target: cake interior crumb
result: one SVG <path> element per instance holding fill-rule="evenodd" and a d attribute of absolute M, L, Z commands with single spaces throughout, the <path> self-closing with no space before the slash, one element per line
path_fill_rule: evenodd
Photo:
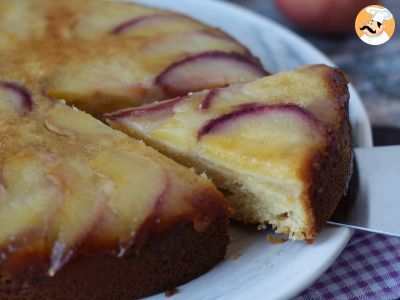
<path fill-rule="evenodd" d="M 266 238 L 269 243 L 276 244 L 281 244 L 286 242 L 287 240 L 287 238 L 280 236 L 275 236 L 272 234 L 268 234 Z"/>

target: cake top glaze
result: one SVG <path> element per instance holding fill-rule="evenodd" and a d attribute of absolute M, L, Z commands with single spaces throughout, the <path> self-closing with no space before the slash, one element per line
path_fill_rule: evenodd
<path fill-rule="evenodd" d="M 266 74 L 257 59 L 253 57 L 247 49 L 225 33 L 181 14 L 151 8 L 131 3 L 103 1 L 55 1 L 47 0 L 23 1 L 1 1 L 0 6 L 0 72 L 13 79 L 37 86 L 43 93 L 56 99 L 61 98 L 87 112 L 96 116 L 122 108 L 141 104 L 208 88 L 225 86 L 231 83 L 250 81 Z"/>

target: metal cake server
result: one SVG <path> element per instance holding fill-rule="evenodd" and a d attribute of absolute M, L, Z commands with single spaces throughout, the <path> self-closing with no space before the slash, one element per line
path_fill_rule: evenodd
<path fill-rule="evenodd" d="M 400 237 L 400 146 L 387 146 L 383 147 L 359 148 L 354 149 L 355 156 L 354 169 L 347 196 L 343 198 L 331 219 L 328 223 L 343 226 Z"/>

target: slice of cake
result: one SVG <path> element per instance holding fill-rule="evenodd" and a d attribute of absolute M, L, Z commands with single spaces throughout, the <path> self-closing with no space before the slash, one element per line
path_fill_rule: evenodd
<path fill-rule="evenodd" d="M 227 225 L 228 211 L 221 193 L 217 191 L 210 181 L 181 166 L 140 142 L 136 141 L 98 121 L 89 115 L 60 103 L 34 95 L 19 84 L 0 80 L 0 299 L 133 299 L 175 287 L 204 273 L 223 258 L 229 241 Z"/>
<path fill-rule="evenodd" d="M 184 165 L 193 167 L 199 172 L 205 172 L 225 195 L 236 212 L 235 219 L 249 223 L 270 223 L 279 232 L 287 234 L 293 239 L 313 240 L 333 212 L 347 188 L 352 161 L 351 138 L 348 111 L 349 96 L 346 77 L 337 69 L 321 65 L 315 65 L 266 77 L 250 83 L 215 89 L 136 108 L 127 109 L 106 115 L 107 122 L 112 126 L 144 141 Z"/>
<path fill-rule="evenodd" d="M 76 0 L 21 0 L 19 1 L 0 1 L 0 73 L 5 74 L 9 77 L 39 85 L 39 89 L 55 99 L 64 99 L 70 104 L 98 117 L 104 113 L 153 101 L 173 97 L 208 88 L 222 87 L 234 83 L 251 81 L 266 74 L 258 60 L 252 56 L 248 49 L 225 33 L 181 14 L 147 7 L 131 3 L 91 0 L 86 1 Z"/>

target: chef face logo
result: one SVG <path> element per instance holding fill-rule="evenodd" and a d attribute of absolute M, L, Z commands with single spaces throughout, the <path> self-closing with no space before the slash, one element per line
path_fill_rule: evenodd
<path fill-rule="evenodd" d="M 370 45 L 380 45 L 386 43 L 390 39 L 394 32 L 395 26 L 395 22 L 394 18 L 392 14 L 387 8 L 377 5 L 373 5 L 365 8 L 361 10 L 356 19 L 355 24 L 355 29 L 357 34 L 362 41 Z"/>

